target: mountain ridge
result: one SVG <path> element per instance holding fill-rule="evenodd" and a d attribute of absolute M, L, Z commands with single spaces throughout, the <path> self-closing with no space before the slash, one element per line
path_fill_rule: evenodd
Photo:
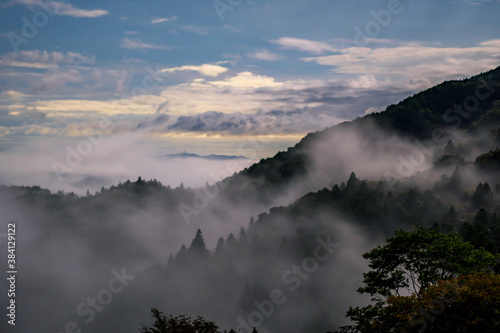
<path fill-rule="evenodd" d="M 240 172 L 236 176 L 264 177 L 266 183 L 279 183 L 281 179 L 289 179 L 305 175 L 307 164 L 304 152 L 312 141 L 316 141 L 341 128 L 349 128 L 372 121 L 378 126 L 388 131 L 392 131 L 407 138 L 418 140 L 431 139 L 433 130 L 438 128 L 443 130 L 456 129 L 469 131 L 476 130 L 487 121 L 481 117 L 491 111 L 497 123 L 500 119 L 500 66 L 489 71 L 461 80 L 455 80 L 447 81 L 410 96 L 396 104 L 389 105 L 384 111 L 370 114 L 329 127 L 323 130 L 309 133 L 294 146 L 271 157 L 263 159 Z M 470 96 L 476 96 L 479 87 L 484 87 L 493 90 L 487 99 L 479 100 L 479 104 L 471 115 L 452 119 L 456 122 L 460 121 L 459 126 L 453 125 L 445 115 L 455 105 L 464 104 Z M 276 181 L 276 170 L 281 174 L 282 178 Z M 437 102 L 433 107 L 432 102 Z"/>

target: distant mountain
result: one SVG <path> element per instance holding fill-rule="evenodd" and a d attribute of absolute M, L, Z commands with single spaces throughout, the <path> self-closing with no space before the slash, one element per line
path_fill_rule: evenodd
<path fill-rule="evenodd" d="M 243 156 L 225 155 L 217 155 L 213 154 L 207 155 L 204 156 L 191 153 L 182 152 L 184 153 L 171 154 L 167 154 L 162 156 L 162 157 L 171 158 L 196 158 L 210 160 L 230 160 L 245 159 L 249 159 Z"/>

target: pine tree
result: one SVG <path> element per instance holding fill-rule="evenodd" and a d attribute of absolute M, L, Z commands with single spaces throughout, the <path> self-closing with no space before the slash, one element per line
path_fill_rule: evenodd
<path fill-rule="evenodd" d="M 368 195 L 369 191 L 368 185 L 366 181 L 367 180 L 363 180 L 360 184 L 360 185 L 357 191 L 357 194 L 363 196 Z"/>
<path fill-rule="evenodd" d="M 458 166 L 457 165 L 447 185 L 447 189 L 451 191 L 460 192 L 463 190 L 463 178 L 460 170 Z"/>
<path fill-rule="evenodd" d="M 243 227 L 241 227 L 239 232 L 238 241 L 238 245 L 240 248 L 244 248 L 248 246 L 247 238 L 246 233 Z"/>
<path fill-rule="evenodd" d="M 228 250 L 232 250 L 236 249 L 237 245 L 237 240 L 234 234 L 230 233 L 230 234 L 226 240 L 226 247 Z"/>
<path fill-rule="evenodd" d="M 352 172 L 347 182 L 347 186 L 346 187 L 349 191 L 353 191 L 357 189 L 359 184 L 359 180 L 354 172 Z"/>
<path fill-rule="evenodd" d="M 181 249 L 180 250 L 175 257 L 175 263 L 180 264 L 182 264 L 186 262 L 187 252 L 188 251 L 185 245 L 182 245 Z"/>
<path fill-rule="evenodd" d="M 481 227 L 488 224 L 489 222 L 489 215 L 485 209 L 481 208 L 476 215 L 473 221 L 473 224 L 477 227 Z"/>
<path fill-rule="evenodd" d="M 446 212 L 442 219 L 442 223 L 452 224 L 456 224 L 458 221 L 458 215 L 457 213 L 454 205 L 451 205 L 451 206 L 447 213 Z"/>
<path fill-rule="evenodd" d="M 489 209 L 493 204 L 493 195 L 490 187 L 488 183 L 479 183 L 478 185 L 471 201 L 471 205 L 474 210 L 482 208 Z"/>
<path fill-rule="evenodd" d="M 338 200 L 342 198 L 342 193 L 338 185 L 336 184 L 335 184 L 332 189 L 330 193 L 331 196 L 333 200 Z"/>
<path fill-rule="evenodd" d="M 203 235 L 200 229 L 198 229 L 194 239 L 193 239 L 191 244 L 188 250 L 189 253 L 192 254 L 200 256 L 206 256 L 208 253 L 205 243 Z"/>
<path fill-rule="evenodd" d="M 444 149 L 444 154 L 447 155 L 455 155 L 455 147 L 452 140 L 450 139 L 447 143 Z"/>
<path fill-rule="evenodd" d="M 218 256 L 222 255 L 225 251 L 225 242 L 224 238 L 220 237 L 217 243 L 217 245 L 215 251 L 215 255 Z"/>

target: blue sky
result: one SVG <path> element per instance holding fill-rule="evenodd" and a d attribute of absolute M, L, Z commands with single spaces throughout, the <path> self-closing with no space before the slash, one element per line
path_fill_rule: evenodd
<path fill-rule="evenodd" d="M 307 133 L 384 108 L 414 93 L 445 80 L 465 77 L 500 66 L 500 1 L 403 1 L 314 0 L 240 1 L 236 0 L 206 1 L 181 0 L 111 1 L 6 0 L 0 6 L 0 136 L 3 150 L 30 142 L 68 142 L 101 132 L 108 136 L 140 133 L 140 140 L 164 151 L 173 153 L 185 150 L 201 154 L 238 154 L 238 143 L 263 137 L 269 142 L 257 157 L 269 156 L 294 144 Z M 113 125 L 104 129 L 98 124 L 108 119 Z"/>

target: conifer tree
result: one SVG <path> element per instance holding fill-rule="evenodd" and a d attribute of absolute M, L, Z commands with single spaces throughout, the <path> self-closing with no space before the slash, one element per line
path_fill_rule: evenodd
<path fill-rule="evenodd" d="M 455 155 L 455 147 L 453 141 L 450 139 L 447 143 L 444 149 L 444 154 L 449 155 Z"/>
<path fill-rule="evenodd" d="M 224 238 L 220 237 L 217 243 L 217 245 L 215 251 L 215 255 L 218 256 L 222 255 L 224 253 L 225 249 L 225 242 Z"/>
<path fill-rule="evenodd" d="M 171 254 L 169 257 L 167 264 L 167 266 L 173 266 L 171 265 L 175 264 L 175 260 L 173 255 Z"/>
<path fill-rule="evenodd" d="M 243 227 L 241 227 L 239 233 L 238 242 L 238 246 L 241 248 L 247 247 L 248 246 L 246 233 Z"/>
<path fill-rule="evenodd" d="M 198 229 L 194 239 L 193 239 L 191 244 L 188 250 L 189 253 L 192 254 L 199 256 L 207 256 L 208 254 L 205 243 L 203 235 L 200 229 Z"/>

